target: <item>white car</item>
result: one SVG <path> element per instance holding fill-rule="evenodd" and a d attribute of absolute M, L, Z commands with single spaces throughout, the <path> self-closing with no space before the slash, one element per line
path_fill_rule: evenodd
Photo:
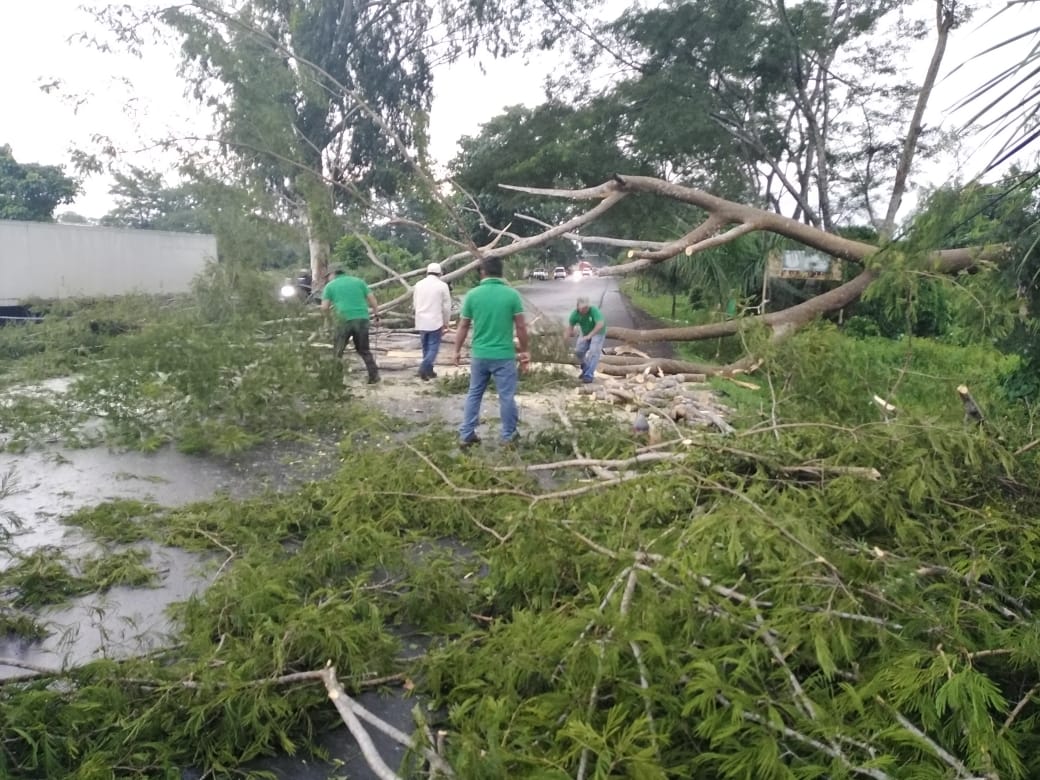
<path fill-rule="evenodd" d="M 531 274 L 531 278 L 537 280 L 545 280 L 549 279 L 548 272 L 545 268 L 535 268 Z"/>
<path fill-rule="evenodd" d="M 566 279 L 568 275 L 567 269 L 565 267 L 559 266 L 554 268 L 553 273 L 553 280 Z"/>

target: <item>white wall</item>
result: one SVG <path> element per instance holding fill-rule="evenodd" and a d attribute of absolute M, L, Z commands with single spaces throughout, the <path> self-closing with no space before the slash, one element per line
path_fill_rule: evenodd
<path fill-rule="evenodd" d="M 10 305 L 27 298 L 51 299 L 84 296 L 105 296 L 134 292 L 157 293 L 179 293 L 188 291 L 192 280 L 217 253 L 216 238 L 211 235 L 0 220 L 0 305 Z"/>

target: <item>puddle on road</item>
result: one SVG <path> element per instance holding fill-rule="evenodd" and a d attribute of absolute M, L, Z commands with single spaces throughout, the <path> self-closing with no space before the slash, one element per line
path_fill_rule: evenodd
<path fill-rule="evenodd" d="M 18 454 L 0 454 L 0 476 L 7 474 L 10 493 L 0 500 L 0 509 L 17 517 L 22 528 L 15 530 L 9 546 L 17 553 L 27 553 L 45 546 L 58 547 L 78 558 L 94 550 L 94 543 L 78 529 L 61 524 L 61 518 L 71 512 L 117 498 L 150 501 L 169 508 L 205 499 L 228 490 L 236 481 L 233 470 L 207 459 L 193 458 L 170 449 L 151 454 L 94 448 L 81 450 L 58 449 Z M 114 588 L 104 594 L 91 594 L 39 612 L 50 633 L 44 640 L 31 642 L 9 637 L 0 639 L 0 657 L 49 668 L 81 664 L 103 656 L 123 657 L 156 649 L 163 643 L 171 627 L 165 616 L 166 606 L 189 597 L 209 584 L 205 557 L 172 548 L 149 545 L 148 567 L 160 574 L 157 588 Z M 24 670 L 0 664 L 0 679 L 23 675 Z"/>
<path fill-rule="evenodd" d="M 18 454 L 0 453 L 0 476 L 14 474 L 14 492 L 0 499 L 0 511 L 15 512 L 24 526 L 11 541 L 12 548 L 24 553 L 47 545 L 59 547 L 77 558 L 95 549 L 88 535 L 59 522 L 68 513 L 115 498 L 136 499 L 171 508 L 225 493 L 239 497 L 266 488 L 283 489 L 299 479 L 317 478 L 338 466 L 338 442 L 324 441 L 312 446 L 268 445 L 233 462 L 186 456 L 170 448 L 151 454 L 112 451 L 104 448 L 77 450 L 60 449 Z M 38 612 L 51 634 L 40 642 L 0 637 L 0 658 L 42 668 L 78 665 L 103 657 L 126 657 L 161 649 L 174 627 L 166 616 L 166 607 L 208 587 L 221 560 L 148 543 L 148 566 L 161 575 L 158 588 L 117 587 L 103 594 L 91 594 Z M 295 756 L 279 756 L 254 762 L 252 769 L 268 771 L 275 777 L 297 780 L 326 780 L 345 776 L 365 780 L 377 780 L 347 730 L 341 727 L 321 736 L 320 743 L 329 754 L 328 760 Z M 414 727 L 410 711 L 416 702 L 397 689 L 387 692 L 367 692 L 358 697 L 365 707 L 406 733 Z M 374 731 L 370 734 L 384 758 L 393 766 L 401 766 L 405 749 Z M 25 676 L 28 669 L 0 664 L 0 680 Z M 188 780 L 203 776 L 186 767 L 181 776 Z"/>
<path fill-rule="evenodd" d="M 209 585 L 211 576 L 217 564 L 208 567 L 203 557 L 170 548 L 149 545 L 150 556 L 146 565 L 160 573 L 159 586 L 154 588 L 116 587 L 105 593 L 96 593 L 73 599 L 63 605 L 39 610 L 39 618 L 50 633 L 44 640 L 29 641 L 11 637 L 0 638 L 0 658 L 49 669 L 81 665 L 100 658 L 121 658 L 148 653 L 164 646 L 173 627 L 166 617 L 166 606 L 184 600 Z M 0 664 L 0 679 L 25 675 L 25 668 Z"/>
<path fill-rule="evenodd" d="M 14 513 L 24 525 L 13 541 L 16 549 L 23 552 L 47 545 L 68 546 L 66 535 L 73 531 L 60 523 L 59 518 L 76 510 L 118 498 L 152 501 L 168 508 L 209 498 L 236 483 L 231 470 L 204 459 L 190 457 L 169 449 L 150 454 L 135 452 L 117 452 L 100 447 L 81 450 L 58 449 L 20 454 L 0 454 L 0 475 L 10 474 L 14 492 L 0 501 L 3 511 Z"/>

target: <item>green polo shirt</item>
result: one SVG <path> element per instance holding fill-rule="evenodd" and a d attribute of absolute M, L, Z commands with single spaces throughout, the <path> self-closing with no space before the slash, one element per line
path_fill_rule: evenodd
<path fill-rule="evenodd" d="M 472 342 L 471 353 L 473 357 L 483 359 L 515 359 L 516 352 L 513 340 L 514 332 L 514 316 L 523 313 L 522 301 L 518 292 L 507 284 L 502 278 L 488 277 L 483 280 L 464 297 L 460 316 L 472 321 Z"/>
<path fill-rule="evenodd" d="M 364 281 L 357 277 L 346 275 L 336 277 L 324 287 L 322 299 L 330 301 L 339 318 L 344 320 L 361 319 L 369 319 L 369 308 L 367 297 L 370 293 L 370 289 Z"/>
<path fill-rule="evenodd" d="M 569 319 L 569 323 L 572 327 L 576 324 L 580 325 L 581 331 L 583 335 L 588 335 L 592 330 L 596 324 L 604 321 L 602 314 L 598 308 L 590 305 L 587 312 L 583 315 L 576 309 L 572 311 Z"/>

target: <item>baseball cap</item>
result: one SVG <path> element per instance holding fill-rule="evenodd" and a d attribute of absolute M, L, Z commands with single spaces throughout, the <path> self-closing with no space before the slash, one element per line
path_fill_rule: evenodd
<path fill-rule="evenodd" d="M 442 269 L 439 263 L 434 262 L 429 264 L 426 270 L 427 274 L 442 275 Z"/>

